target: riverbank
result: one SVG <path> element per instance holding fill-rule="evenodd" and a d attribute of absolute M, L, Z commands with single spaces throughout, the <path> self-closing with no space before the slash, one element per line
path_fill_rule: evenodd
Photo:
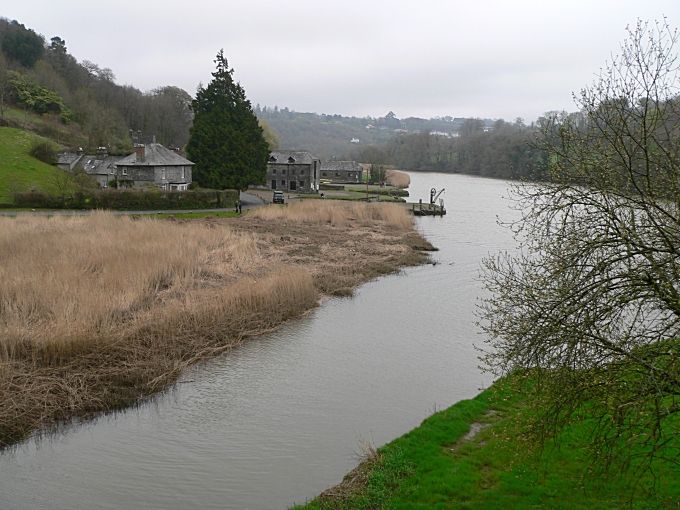
<path fill-rule="evenodd" d="M 638 469 L 635 463 L 624 474 L 615 469 L 605 472 L 592 464 L 588 456 L 589 436 L 598 424 L 585 413 L 580 422 L 572 424 L 559 434 L 557 443 L 549 443 L 542 449 L 529 437 L 528 430 L 533 416 L 528 395 L 519 377 L 498 381 L 472 400 L 464 400 L 428 418 L 418 427 L 377 450 L 368 447 L 364 460 L 336 486 L 328 489 L 307 505 L 294 507 L 299 510 L 336 509 L 354 510 L 384 508 L 405 509 L 455 508 L 482 509 L 494 508 L 609 509 L 627 508 L 646 509 L 676 509 L 680 503 L 680 478 L 677 464 L 672 463 L 673 459 L 653 463 L 649 469 Z M 678 444 L 667 444 L 663 447 L 671 454 L 677 451 Z"/>
<path fill-rule="evenodd" d="M 379 275 L 424 262 L 431 247 L 413 228 L 413 222 L 400 207 L 317 202 L 312 206 L 304 204 L 259 209 L 241 218 L 185 221 L 122 218 L 100 213 L 78 218 L 33 218 L 1 219 L 0 271 L 4 284 L 0 292 L 0 444 L 7 445 L 59 421 L 88 416 L 129 405 L 174 383 L 184 367 L 279 325 L 312 309 L 324 295 L 349 295 L 356 286 Z"/>

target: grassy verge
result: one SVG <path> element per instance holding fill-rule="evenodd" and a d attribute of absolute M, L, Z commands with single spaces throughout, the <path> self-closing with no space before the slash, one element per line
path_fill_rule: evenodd
<path fill-rule="evenodd" d="M 409 197 L 409 192 L 405 189 L 399 188 L 389 185 L 385 186 L 373 185 L 369 185 L 368 188 L 369 194 L 374 195 L 384 195 L 396 197 Z M 356 192 L 366 194 L 366 185 L 345 185 L 345 191 Z"/>
<path fill-rule="evenodd" d="M 422 425 L 378 450 L 347 476 L 339 486 L 329 489 L 313 501 L 297 509 L 431 509 L 435 508 L 476 509 L 615 509 L 624 508 L 647 509 L 677 509 L 680 505 L 680 467 L 669 463 L 655 463 L 652 470 L 604 473 L 594 470 L 587 455 L 587 443 L 594 424 L 586 419 L 569 427 L 560 434 L 558 443 L 552 443 L 539 450 L 525 432 L 533 412 L 526 399 L 508 380 L 497 383 L 474 399 L 461 402 L 425 420 Z"/>
<path fill-rule="evenodd" d="M 5 107 L 3 121 L 10 127 L 17 128 L 24 131 L 28 131 L 52 140 L 58 144 L 65 144 L 75 146 L 85 146 L 88 141 L 87 137 L 82 131 L 78 123 L 63 124 L 57 115 L 42 115 L 18 108 L 9 107 Z"/>
<path fill-rule="evenodd" d="M 324 191 L 324 199 L 333 200 L 358 201 L 359 202 L 366 201 L 366 193 L 357 191 L 343 191 L 339 192 L 331 191 Z M 403 198 L 386 195 L 373 194 L 369 193 L 369 202 L 403 203 L 407 201 Z M 323 198 L 319 195 L 301 195 L 296 198 L 304 200 L 317 200 Z"/>
<path fill-rule="evenodd" d="M 261 208 L 239 218 L 208 218 L 185 221 L 163 221 L 102 213 L 69 217 L 21 215 L 15 218 L 0 218 L 0 440 L 0 448 L 62 420 L 83 417 L 129 405 L 172 384 L 184 367 L 202 358 L 218 354 L 249 337 L 268 331 L 316 306 L 323 295 L 350 295 L 355 287 L 372 278 L 424 262 L 429 244 L 416 233 L 406 212 L 399 206 L 315 202 Z M 347 260 L 361 260 L 362 264 L 348 264 Z"/>
<path fill-rule="evenodd" d="M 34 143 L 46 140 L 39 136 L 29 132 L 14 128 L 0 127 L 0 203 L 13 203 L 13 193 L 33 188 L 48 192 L 58 192 L 58 187 L 70 179 L 69 175 L 55 167 L 42 162 L 29 155 L 29 151 Z"/>

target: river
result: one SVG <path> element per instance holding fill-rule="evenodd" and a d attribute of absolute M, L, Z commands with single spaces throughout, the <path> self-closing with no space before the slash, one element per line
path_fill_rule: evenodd
<path fill-rule="evenodd" d="M 496 216 L 508 217 L 507 182 L 465 176 L 429 173 L 413 173 L 410 198 L 428 200 L 430 187 L 443 188 L 448 216 L 418 218 L 418 227 L 439 250 L 432 257 L 438 263 L 405 270 L 402 274 L 384 277 L 361 287 L 353 298 L 331 299 L 305 317 L 189 370 L 171 390 L 133 409 L 72 426 L 43 438 L 34 438 L 0 454 L 0 510 L 45 509 L 275 509 L 301 503 L 337 482 L 355 465 L 362 441 L 380 446 L 416 426 L 434 411 L 475 395 L 492 381 L 479 370 L 474 344 L 483 341 L 474 324 L 474 304 L 482 292 L 478 277 L 479 260 L 488 254 L 514 245 L 509 233 L 496 225 Z"/>

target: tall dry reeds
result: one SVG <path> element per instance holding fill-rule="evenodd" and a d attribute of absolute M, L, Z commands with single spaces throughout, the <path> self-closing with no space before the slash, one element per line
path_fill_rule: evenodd
<path fill-rule="evenodd" d="M 138 220 L 101 213 L 78 217 L 36 217 L 0 218 L 0 418 L 0 447 L 23 437 L 32 430 L 60 419 L 120 407 L 158 390 L 176 378 L 182 368 L 200 358 L 229 348 L 244 338 L 268 330 L 316 305 L 319 296 L 311 274 L 297 267 L 281 266 L 275 258 L 261 256 L 254 236 L 217 223 Z"/>
<path fill-rule="evenodd" d="M 42 356 L 58 357 L 81 345 L 111 338 L 121 326 L 134 320 L 137 315 L 197 286 L 206 279 L 226 280 L 238 272 L 247 272 L 258 264 L 257 249 L 252 237 L 223 227 L 213 228 L 205 224 L 186 224 L 132 219 L 104 213 L 95 213 L 85 217 L 36 217 L 0 218 L 0 352 L 0 359 L 38 353 Z"/>
<path fill-rule="evenodd" d="M 388 169 L 386 172 L 386 180 L 389 185 L 399 188 L 404 189 L 409 187 L 410 183 L 410 176 L 405 172 L 392 169 Z"/>
<path fill-rule="evenodd" d="M 287 221 L 299 223 L 320 224 L 329 224 L 333 226 L 345 226 L 354 222 L 364 225 L 373 224 L 377 222 L 384 223 L 386 226 L 400 230 L 412 229 L 413 221 L 406 208 L 398 204 L 382 203 L 370 203 L 330 200 L 304 200 L 299 202 L 293 202 L 283 207 L 273 205 L 256 209 L 250 213 L 253 217 L 271 221 Z"/>
<path fill-rule="evenodd" d="M 208 220 L 184 222 L 129 218 L 103 213 L 74 217 L 0 217 L 0 448 L 56 421 L 122 407 L 159 390 L 174 381 L 184 366 L 229 348 L 245 338 L 267 331 L 315 306 L 320 292 L 347 296 L 355 286 L 371 278 L 423 260 L 422 238 L 410 230 L 412 221 L 406 209 L 396 204 L 365 204 L 315 200 L 281 207 L 262 208 L 232 222 Z M 349 259 L 363 260 L 361 265 L 347 265 Z"/>

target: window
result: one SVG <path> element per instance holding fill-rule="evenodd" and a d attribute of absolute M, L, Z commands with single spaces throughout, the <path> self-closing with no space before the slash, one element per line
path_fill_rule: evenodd
<path fill-rule="evenodd" d="M 275 168 L 272 169 L 272 174 L 274 174 L 274 176 L 277 172 Z"/>
<path fill-rule="evenodd" d="M 271 182 L 271 188 L 275 190 L 276 188 L 276 180 L 273 179 Z"/>
<path fill-rule="evenodd" d="M 281 180 L 281 184 L 283 188 L 284 186 L 285 188 L 286 182 L 285 180 Z"/>
<path fill-rule="evenodd" d="M 163 168 L 161 170 L 161 180 L 165 180 L 166 178 L 166 170 L 167 169 Z"/>
<path fill-rule="evenodd" d="M 125 167 L 123 167 L 122 171 L 122 175 L 127 175 L 127 168 Z"/>
<path fill-rule="evenodd" d="M 185 168 L 183 165 L 181 168 L 181 179 L 184 180 L 185 178 Z"/>
<path fill-rule="evenodd" d="M 299 180 L 299 185 L 300 189 L 304 189 L 306 186 L 306 181 L 302 180 L 300 182 Z"/>

